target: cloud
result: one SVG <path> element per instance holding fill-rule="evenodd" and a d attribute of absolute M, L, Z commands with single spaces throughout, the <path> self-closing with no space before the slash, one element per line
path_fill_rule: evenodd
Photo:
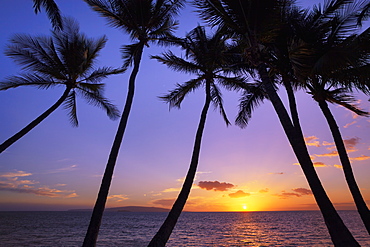
<path fill-rule="evenodd" d="M 331 145 L 329 146 L 331 146 L 335 144 L 334 142 L 330 143 L 326 141 L 325 140 L 322 144 L 322 145 L 327 146 Z"/>
<path fill-rule="evenodd" d="M 60 197 L 69 198 L 78 196 L 75 191 L 63 190 L 54 189 L 47 186 L 35 186 L 40 183 L 37 181 L 22 179 L 18 179 L 26 176 L 30 176 L 33 174 L 22 171 L 15 171 L 17 172 L 0 173 L 0 191 L 7 191 L 17 193 L 21 193 L 32 194 L 40 196 L 53 197 Z"/>
<path fill-rule="evenodd" d="M 333 157 L 338 156 L 338 152 L 336 151 L 331 151 L 333 152 L 322 154 L 315 154 L 316 156 L 321 157 Z"/>
<path fill-rule="evenodd" d="M 357 123 L 357 121 L 353 121 L 353 122 L 347 124 L 342 127 L 347 128 L 352 125 L 356 123 Z"/>
<path fill-rule="evenodd" d="M 78 197 L 77 193 L 72 193 L 68 195 L 65 197 L 68 198 Z"/>
<path fill-rule="evenodd" d="M 77 167 L 77 165 L 71 165 L 69 166 L 57 169 L 47 171 L 43 174 L 52 174 L 56 173 L 67 172 L 75 170 Z"/>
<path fill-rule="evenodd" d="M 358 157 L 349 158 L 351 159 L 349 160 L 359 161 L 366 160 L 370 159 L 370 156 L 362 155 Z"/>
<path fill-rule="evenodd" d="M 352 138 L 343 140 L 344 143 L 347 151 L 349 154 L 349 152 L 353 152 L 358 151 L 355 146 L 359 143 L 360 139 L 359 137 L 356 137 Z"/>
<path fill-rule="evenodd" d="M 300 197 L 308 195 L 312 195 L 312 191 L 308 189 L 302 188 L 296 188 L 291 190 L 294 192 L 288 192 L 282 191 L 282 193 L 281 194 L 277 194 L 275 195 L 281 198 L 281 199 L 285 199 L 293 197 Z"/>
<path fill-rule="evenodd" d="M 327 165 L 325 163 L 321 162 L 313 162 L 314 167 L 327 167 Z"/>
<path fill-rule="evenodd" d="M 267 173 L 270 175 L 283 175 L 285 173 L 281 172 L 278 172 L 274 173 Z"/>
<path fill-rule="evenodd" d="M 20 177 L 31 176 L 32 174 L 33 173 L 29 173 L 22 171 L 16 171 L 14 172 L 9 172 L 0 174 L 0 178 L 7 178 Z"/>
<path fill-rule="evenodd" d="M 39 188 L 31 188 L 27 186 L 19 187 L 10 187 L 1 183 L 0 184 L 0 190 L 5 191 L 7 191 L 19 193 L 34 194 L 39 196 L 54 197 L 64 197 L 68 198 L 72 197 L 76 197 L 78 196 L 75 192 L 71 191 L 52 189 L 47 187 Z"/>
<path fill-rule="evenodd" d="M 262 189 L 258 192 L 261 193 L 265 193 L 269 192 L 269 189 L 267 188 L 263 189 Z"/>
<path fill-rule="evenodd" d="M 163 190 L 162 193 L 175 192 L 180 192 L 182 188 L 180 187 L 176 188 L 168 188 Z M 193 190 L 195 189 L 199 189 L 199 187 L 194 184 L 193 184 L 191 189 Z M 159 195 L 161 195 L 160 193 Z"/>
<path fill-rule="evenodd" d="M 326 163 L 320 162 L 313 162 L 314 167 L 328 167 L 328 165 L 324 164 Z M 300 163 L 293 163 L 293 165 L 300 165 Z"/>
<path fill-rule="evenodd" d="M 306 145 L 311 146 L 320 147 L 320 144 L 317 137 L 313 136 L 308 136 L 310 137 L 304 137 L 304 138 Z"/>
<path fill-rule="evenodd" d="M 169 188 L 162 191 L 163 192 L 178 192 L 182 189 L 180 188 Z"/>
<path fill-rule="evenodd" d="M 311 195 L 313 194 L 311 190 L 304 188 L 296 188 L 291 190 L 293 190 L 293 191 L 301 195 Z"/>
<path fill-rule="evenodd" d="M 359 137 L 354 137 L 352 138 L 343 140 L 346 146 L 350 147 L 354 147 L 355 146 L 359 143 L 360 139 Z"/>
<path fill-rule="evenodd" d="M 172 207 L 173 204 L 175 200 L 175 198 L 171 199 L 161 199 L 155 200 L 151 202 L 153 204 L 160 205 L 164 207 Z"/>
<path fill-rule="evenodd" d="M 231 188 L 235 187 L 236 186 L 230 183 L 215 181 L 200 181 L 198 184 L 198 186 L 202 189 L 218 191 L 225 191 Z"/>
<path fill-rule="evenodd" d="M 340 165 L 335 164 L 334 167 L 339 169 L 343 169 L 343 167 L 344 166 Z"/>
<path fill-rule="evenodd" d="M 244 192 L 242 190 L 238 190 L 238 191 L 234 193 L 231 193 L 228 195 L 232 198 L 239 198 L 243 197 L 250 196 L 250 193 Z"/>
<path fill-rule="evenodd" d="M 119 202 L 121 202 L 125 200 L 129 199 L 126 195 L 120 194 L 118 195 L 112 195 L 108 196 L 108 199 L 112 201 Z"/>

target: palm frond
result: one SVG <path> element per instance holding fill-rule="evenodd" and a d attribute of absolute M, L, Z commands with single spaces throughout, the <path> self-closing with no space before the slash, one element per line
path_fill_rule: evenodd
<path fill-rule="evenodd" d="M 214 83 L 211 83 L 210 93 L 211 99 L 211 101 L 214 105 L 214 107 L 219 109 L 220 113 L 224 120 L 227 126 L 231 124 L 226 114 L 223 104 L 222 93 Z"/>
<path fill-rule="evenodd" d="M 221 76 L 217 76 L 217 82 L 219 83 L 228 90 L 233 91 L 239 91 L 248 88 L 247 79 L 247 78 L 242 76 L 238 77 L 231 77 Z"/>
<path fill-rule="evenodd" d="M 124 73 L 126 70 L 126 68 L 122 68 L 116 69 L 118 68 L 105 67 L 102 67 L 95 69 L 93 72 L 80 80 L 81 82 L 92 83 L 98 83 L 102 81 L 102 80 L 106 78 L 110 75 L 114 75 Z"/>
<path fill-rule="evenodd" d="M 262 104 L 264 100 L 268 98 L 266 93 L 264 91 L 261 83 L 256 83 L 258 84 L 249 84 L 249 88 L 244 91 L 239 101 L 239 111 L 236 118 L 235 123 L 242 128 L 246 127 L 248 124 L 254 110 L 256 108 L 261 104 Z"/>
<path fill-rule="evenodd" d="M 169 103 L 169 107 L 171 108 L 175 107 L 180 108 L 181 104 L 185 97 L 187 95 L 191 92 L 195 91 L 201 84 L 202 80 L 203 82 L 203 78 L 195 78 L 197 79 L 192 79 L 188 81 L 181 84 L 176 84 L 176 89 L 172 90 L 167 94 L 158 98 L 162 100 L 168 103 Z"/>
<path fill-rule="evenodd" d="M 177 56 L 170 51 L 164 53 L 162 53 L 162 56 L 151 56 L 152 59 L 155 59 L 160 62 L 166 65 L 170 68 L 175 71 L 182 72 L 189 74 L 195 73 L 196 75 L 200 70 L 201 68 L 197 65 L 184 59 Z"/>
<path fill-rule="evenodd" d="M 370 16 L 370 2 L 368 2 L 367 5 L 364 6 L 362 10 L 358 15 L 358 19 L 357 24 L 358 22 L 359 27 L 362 27 L 362 23 L 367 20 Z"/>
<path fill-rule="evenodd" d="M 0 90 L 5 90 L 13 88 L 16 88 L 20 86 L 32 86 L 36 87 L 40 89 L 47 89 L 51 87 L 57 86 L 63 84 L 60 82 L 55 81 L 51 78 L 45 78 L 44 76 L 40 76 L 36 74 L 22 74 L 16 76 L 6 77 L 4 81 L 0 82 Z"/>
<path fill-rule="evenodd" d="M 50 46 L 45 49 L 45 44 L 52 42 L 49 38 L 41 36 L 35 38 L 29 35 L 14 35 L 10 42 L 12 43 L 8 45 L 5 51 L 5 55 L 11 58 L 20 65 L 21 65 L 23 69 L 37 71 L 44 74 L 49 74 L 56 75 L 60 77 L 60 73 L 56 71 L 62 69 L 60 65 L 61 65 L 59 58 L 54 56 L 54 54 L 49 54 Z"/>
<path fill-rule="evenodd" d="M 107 99 L 100 94 L 102 93 L 95 91 L 87 90 L 86 91 L 87 87 L 82 88 L 80 86 L 78 89 L 78 93 L 86 100 L 88 104 L 95 106 L 97 106 L 105 110 L 107 115 L 110 119 L 114 120 L 120 117 L 120 112 L 117 107 L 113 104 Z"/>
<path fill-rule="evenodd" d="M 63 26 L 61 14 L 59 9 L 57 5 L 54 0 L 33 0 L 34 5 L 33 6 L 34 10 L 36 14 L 40 12 L 41 11 L 41 7 L 45 8 L 47 15 L 51 22 L 54 29 L 63 29 Z"/>
<path fill-rule="evenodd" d="M 87 83 L 79 83 L 77 87 L 75 88 L 80 89 L 83 91 L 87 91 L 88 92 L 102 94 L 103 90 L 104 92 L 105 84 L 101 83 L 93 83 L 95 84 Z"/>
<path fill-rule="evenodd" d="M 68 112 L 69 119 L 73 127 L 78 127 L 78 120 L 77 115 L 76 96 L 76 92 L 73 90 L 71 90 L 71 92 L 63 103 L 64 107 Z"/>
<path fill-rule="evenodd" d="M 362 110 L 355 104 L 356 100 L 353 96 L 347 93 L 348 92 L 347 88 L 338 88 L 329 92 L 328 91 L 328 96 L 326 100 L 332 103 L 338 104 L 355 113 L 358 115 L 363 116 L 369 116 L 370 114 L 370 113 Z"/>
<path fill-rule="evenodd" d="M 124 45 L 122 48 L 121 46 L 122 58 L 124 61 L 123 68 L 127 68 L 127 67 L 131 66 L 134 60 L 135 55 L 142 49 L 143 45 L 142 41 L 128 45 Z"/>
<path fill-rule="evenodd" d="M 125 21 L 126 20 L 122 18 L 122 12 L 128 12 L 126 13 L 129 14 L 131 13 L 127 10 L 125 11 L 124 4 L 124 2 L 120 3 L 122 1 L 98 0 L 84 0 L 94 11 L 98 12 L 101 16 L 106 18 L 108 22 L 108 24 L 112 26 L 113 27 L 120 28 L 124 28 Z M 125 18 L 129 19 L 130 15 Z M 118 8 L 122 6 L 122 9 Z"/>

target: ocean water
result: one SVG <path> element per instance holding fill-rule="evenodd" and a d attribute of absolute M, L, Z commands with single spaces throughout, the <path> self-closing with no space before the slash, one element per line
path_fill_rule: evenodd
<path fill-rule="evenodd" d="M 331 242 L 321 215 L 319 211 L 291 211 L 289 212 L 240 212 L 200 213 L 186 212 L 182 214 L 170 239 L 167 246 L 192 246 L 201 247 L 214 246 L 218 247 L 241 246 L 311 246 L 333 246 Z M 42 246 L 81 246 L 91 213 L 90 212 L 65 211 L 61 212 L 0 212 L 0 246 L 5 247 Z M 97 246 L 122 246 L 137 247 L 146 246 L 165 218 L 167 214 L 163 213 L 106 212 L 104 215 Z M 341 217 L 361 246 L 370 246 L 370 238 L 362 224 L 356 211 L 339 211 Z"/>

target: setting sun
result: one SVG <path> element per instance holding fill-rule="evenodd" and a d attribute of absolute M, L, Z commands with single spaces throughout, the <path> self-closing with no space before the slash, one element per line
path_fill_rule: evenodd
<path fill-rule="evenodd" d="M 248 207 L 245 205 L 242 206 L 243 210 L 247 210 Z"/>

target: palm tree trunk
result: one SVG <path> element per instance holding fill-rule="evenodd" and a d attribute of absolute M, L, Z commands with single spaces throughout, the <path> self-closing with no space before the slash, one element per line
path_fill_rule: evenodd
<path fill-rule="evenodd" d="M 98 195 L 92 214 L 86 235 L 83 243 L 83 247 L 91 247 L 96 246 L 96 243 L 98 235 L 105 206 L 109 192 L 110 187 L 116 162 L 128 120 L 133 100 L 135 88 L 135 83 L 136 77 L 138 73 L 143 50 L 143 43 L 135 55 L 134 60 L 134 66 L 131 74 L 129 80 L 129 84 L 127 96 L 124 108 L 111 150 L 103 177 Z"/>
<path fill-rule="evenodd" d="M 346 180 L 351 193 L 361 218 L 369 234 L 370 234 L 370 212 L 363 198 L 354 176 L 349 158 L 348 157 L 342 137 L 339 129 L 334 117 L 331 112 L 326 102 L 327 101 L 318 101 L 319 105 L 327 121 L 331 131 L 334 141 L 336 145 L 340 160 L 342 164 Z"/>
<path fill-rule="evenodd" d="M 321 183 L 315 170 L 304 141 L 303 135 L 294 127 L 282 102 L 271 82 L 265 65 L 261 63 L 258 67 L 258 71 L 270 101 L 271 101 L 288 139 L 299 162 L 306 178 L 324 219 L 330 235 L 331 239 L 335 246 L 341 246 L 345 247 L 354 246 L 360 246 L 344 224 L 327 195 Z"/>
<path fill-rule="evenodd" d="M 210 83 L 206 81 L 206 99 L 201 113 L 200 122 L 199 122 L 195 140 L 193 150 L 190 166 L 185 180 L 182 188 L 166 219 L 156 234 L 149 243 L 148 247 L 164 247 L 166 244 L 172 232 L 183 209 L 185 205 L 191 190 L 196 172 L 198 164 L 200 154 L 201 142 L 206 120 L 207 114 L 210 104 L 211 100 L 210 91 Z"/>
<path fill-rule="evenodd" d="M 71 89 L 69 86 L 64 92 L 62 96 L 58 99 L 59 100 L 38 117 L 18 132 L 11 137 L 5 141 L 0 145 L 0 153 L 1 153 L 18 140 L 25 135 L 40 123 L 46 118 L 62 104 L 68 96 Z"/>

